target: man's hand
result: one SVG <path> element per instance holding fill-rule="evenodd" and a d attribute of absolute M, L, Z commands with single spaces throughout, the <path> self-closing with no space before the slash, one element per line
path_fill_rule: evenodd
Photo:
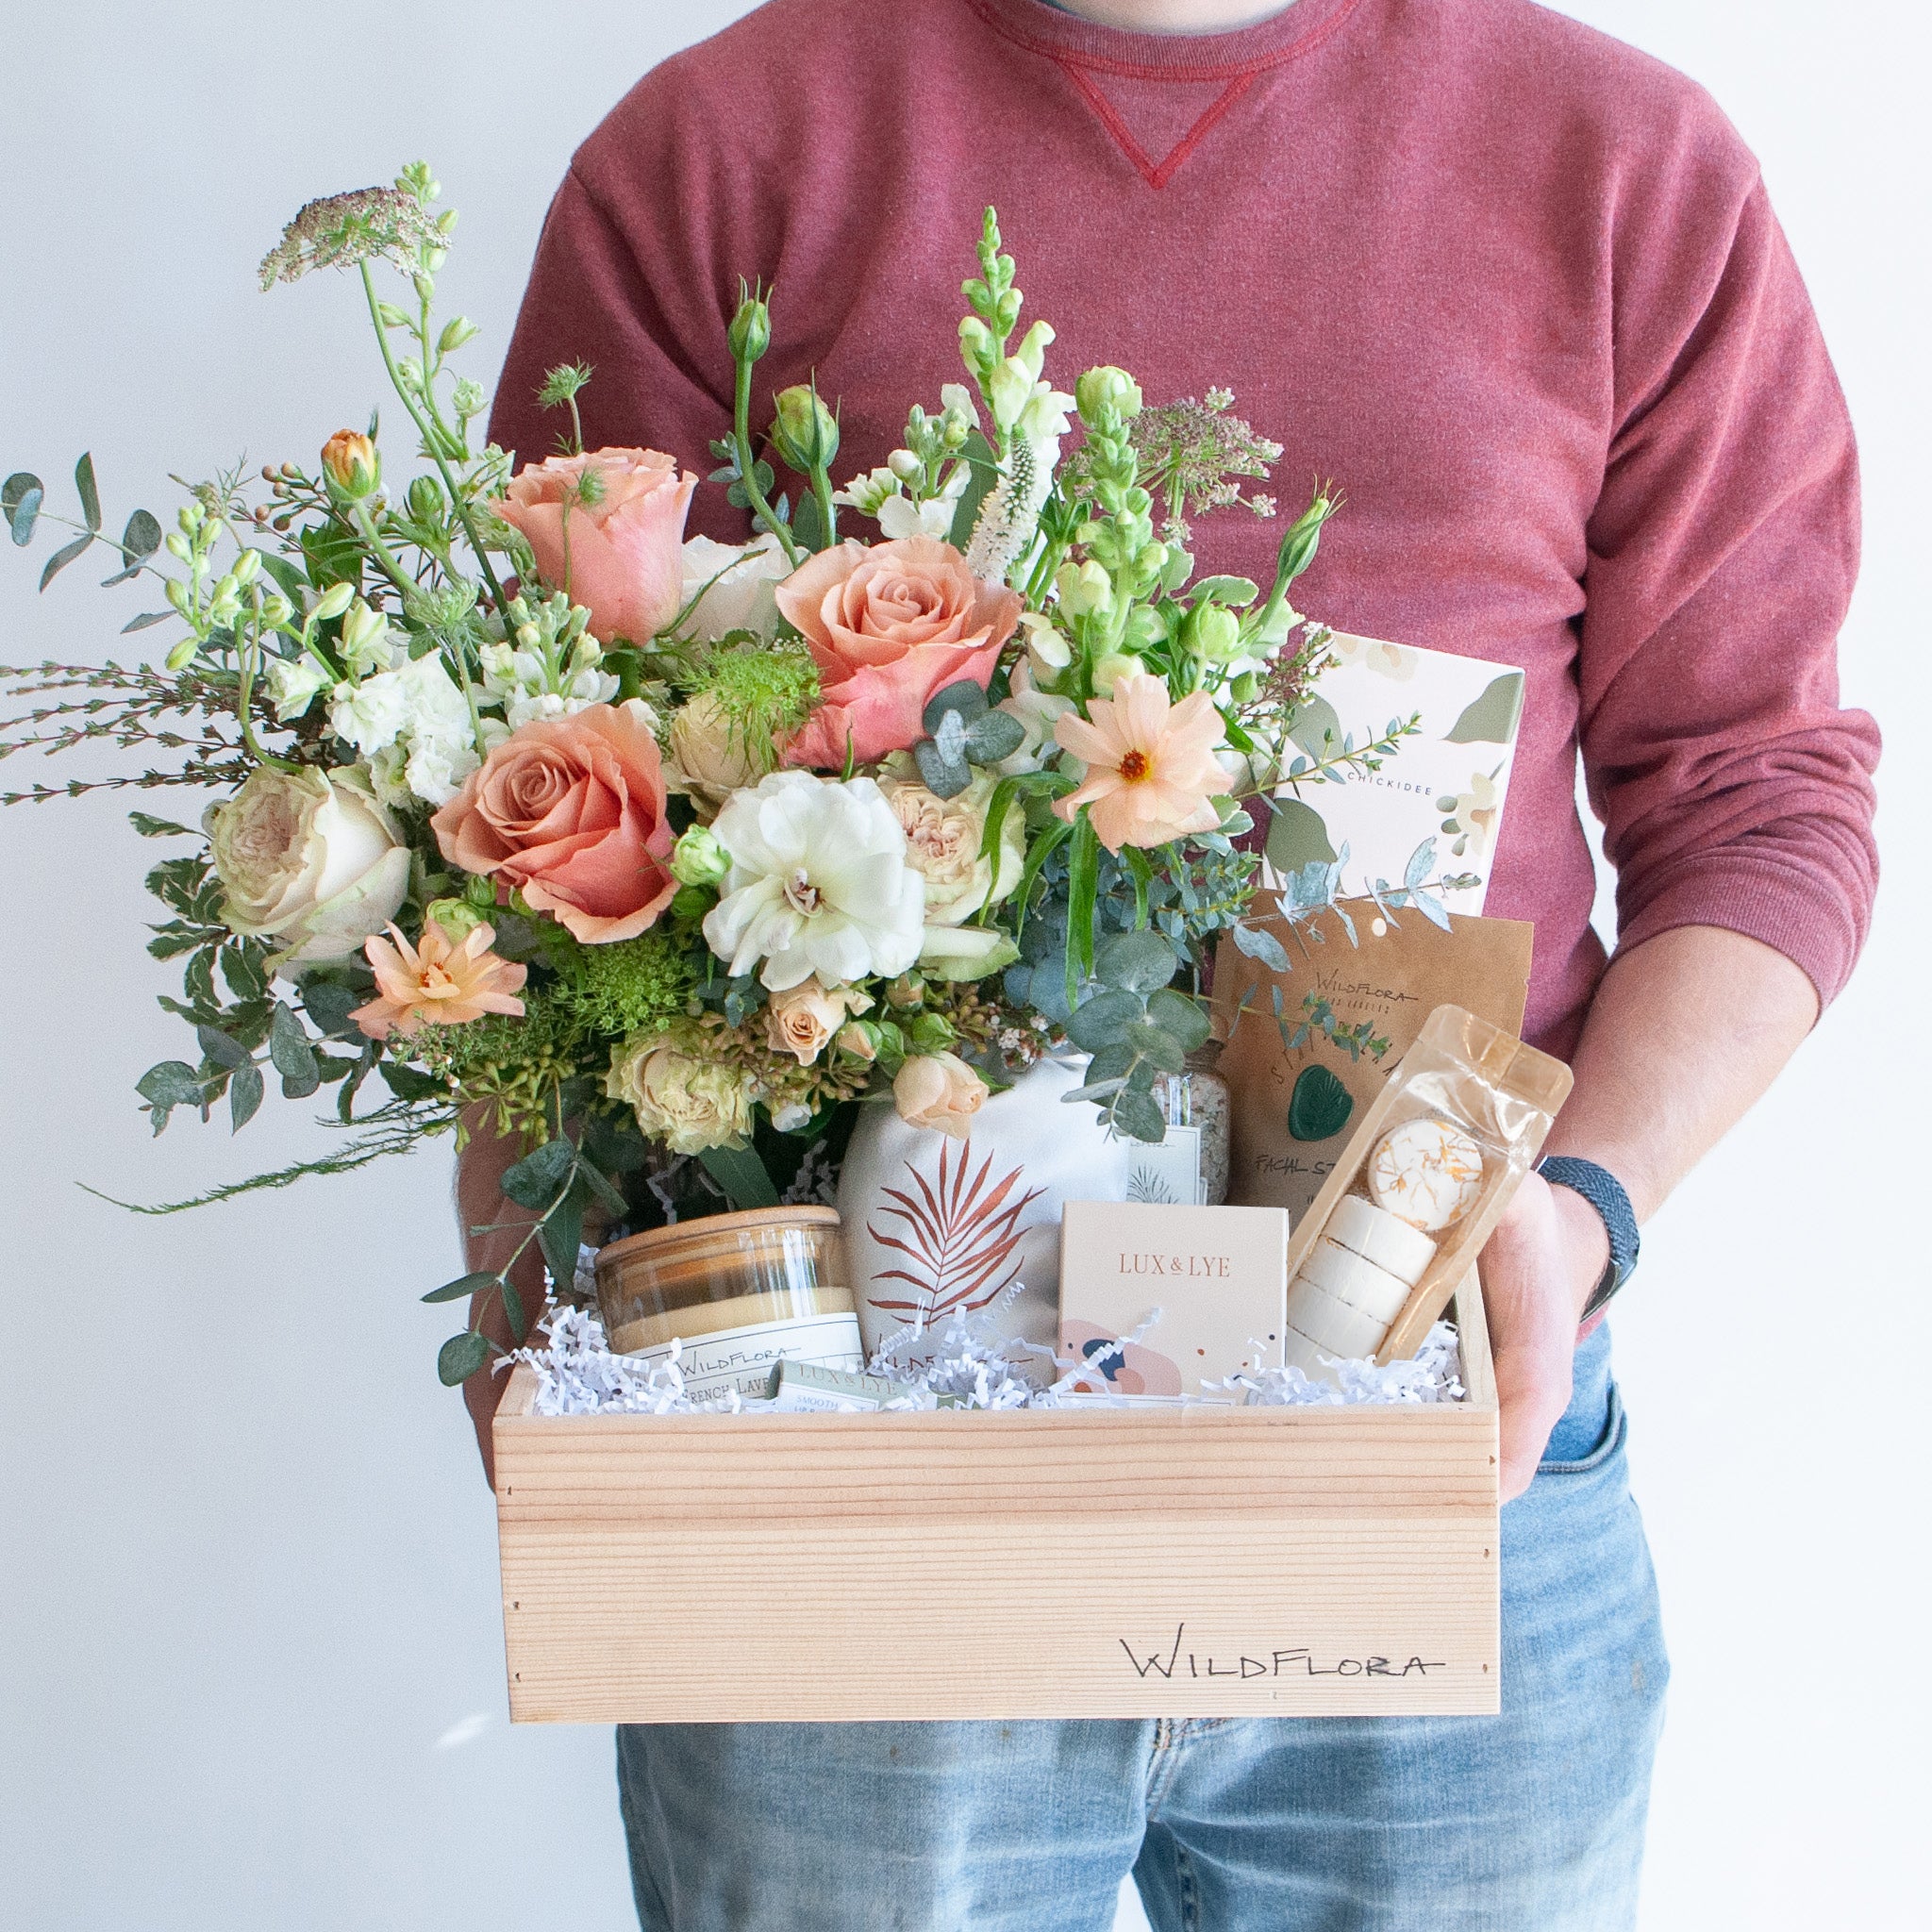
<path fill-rule="evenodd" d="M 1499 1400 L 1501 1500 L 1507 1503 L 1529 1487 L 1551 1433 L 1572 1397 L 1572 1362 L 1582 1307 L 1605 1270 L 1608 1249 L 1604 1225 L 1590 1204 L 1568 1189 L 1553 1188 L 1538 1174 L 1527 1175 L 1482 1253 L 1480 1270 Z"/>
<path fill-rule="evenodd" d="M 1792 961 L 1765 944 L 1725 929 L 1689 925 L 1669 930 L 1614 958 L 1597 991 L 1573 1060 L 1576 1082 L 1545 1150 L 1592 1159 L 1618 1176 L 1641 1224 L 1648 1220 L 1681 1179 L 1765 1090 L 1816 1021 L 1819 1008 L 1812 984 Z M 1502 1496 L 1506 1502 L 1527 1488 L 1572 1389 L 1572 1362 L 1581 1307 L 1607 1265 L 1607 1239 L 1595 1210 L 1572 1190 L 1551 1187 L 1532 1174 L 1482 1252 L 1480 1270 L 1494 1354 L 1500 1408 Z"/>

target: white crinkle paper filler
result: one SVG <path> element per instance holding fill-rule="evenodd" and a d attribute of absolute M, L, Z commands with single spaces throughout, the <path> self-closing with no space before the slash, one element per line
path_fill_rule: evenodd
<path fill-rule="evenodd" d="M 1454 1325 L 1441 1321 L 1433 1326 L 1414 1357 L 1378 1366 L 1371 1360 L 1342 1360 L 1323 1357 L 1333 1368 L 1338 1382 L 1308 1377 L 1298 1366 L 1272 1367 L 1240 1374 L 1203 1388 L 1236 1396 L 1252 1406 L 1383 1404 L 1431 1404 L 1464 1400 L 1458 1339 Z"/>
<path fill-rule="evenodd" d="M 904 1328 L 874 1356 L 870 1372 L 905 1383 L 906 1394 L 888 1408 L 930 1409 L 944 1396 L 962 1407 L 994 1410 L 1058 1407 L 1062 1395 L 1093 1395 L 1107 1386 L 1091 1360 L 1072 1362 L 1040 1346 L 999 1334 L 988 1315 L 954 1315 L 935 1329 Z M 544 1342 L 498 1358 L 499 1371 L 523 1361 L 534 1370 L 538 1384 L 533 1408 L 537 1415 L 754 1413 L 771 1410 L 771 1403 L 734 1391 L 700 1401 L 688 1395 L 675 1343 L 668 1358 L 649 1362 L 611 1352 L 600 1318 L 591 1307 L 562 1307 L 538 1324 Z M 1379 1367 L 1367 1360 L 1334 1363 L 1339 1384 L 1311 1378 L 1297 1368 L 1263 1368 L 1203 1385 L 1206 1392 L 1257 1406 L 1435 1403 L 1463 1400 L 1459 1349 L 1453 1324 L 1438 1322 L 1414 1358 Z M 1037 1365 L 1047 1360 L 1060 1373 L 1051 1386 L 1040 1387 Z M 1157 1308 L 1124 1342 L 1139 1340 L 1160 1317 Z"/>

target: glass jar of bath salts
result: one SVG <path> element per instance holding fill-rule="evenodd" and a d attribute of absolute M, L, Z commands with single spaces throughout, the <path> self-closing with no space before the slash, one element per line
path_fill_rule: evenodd
<path fill-rule="evenodd" d="M 1169 1128 L 1168 1141 L 1174 1144 L 1167 1158 L 1179 1163 L 1184 1147 L 1196 1176 L 1195 1201 L 1215 1207 L 1225 1203 L 1229 1182 L 1231 1144 L 1231 1089 L 1217 1068 L 1223 1042 L 1211 1041 L 1188 1056 L 1186 1071 L 1178 1075 L 1158 1075 L 1155 1081 L 1154 1097 Z M 1134 1194 L 1132 1198 L 1184 1200 L 1183 1192 L 1171 1191 L 1178 1183 L 1170 1180 L 1167 1192 Z"/>
<path fill-rule="evenodd" d="M 803 1206 L 737 1212 L 680 1223 L 620 1239 L 599 1250 L 595 1269 L 599 1305 L 612 1351 L 643 1361 L 668 1359 L 675 1341 L 688 1394 L 700 1400 L 734 1390 L 745 1397 L 765 1394 L 774 1364 L 785 1358 L 843 1370 L 862 1370 L 864 1357 L 836 1209 Z"/>

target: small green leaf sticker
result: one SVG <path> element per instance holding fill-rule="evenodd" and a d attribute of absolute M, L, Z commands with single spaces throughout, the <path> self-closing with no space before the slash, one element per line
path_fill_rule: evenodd
<path fill-rule="evenodd" d="M 1285 877 L 1299 872 L 1310 863 L 1334 864 L 1337 857 L 1321 814 L 1303 801 L 1290 797 L 1271 800 L 1273 816 L 1266 841 L 1266 856 L 1271 865 Z"/>
<path fill-rule="evenodd" d="M 1347 1088 L 1330 1069 L 1317 1062 L 1302 1069 L 1292 1089 L 1287 1119 L 1288 1133 L 1295 1141 L 1313 1142 L 1328 1140 L 1342 1132 L 1352 1116 L 1355 1102 Z"/>
<path fill-rule="evenodd" d="M 1505 744 L 1514 742 L 1524 699 L 1524 675 L 1517 670 L 1493 680 L 1481 695 L 1465 708 L 1444 741 L 1453 743 L 1483 742 Z"/>

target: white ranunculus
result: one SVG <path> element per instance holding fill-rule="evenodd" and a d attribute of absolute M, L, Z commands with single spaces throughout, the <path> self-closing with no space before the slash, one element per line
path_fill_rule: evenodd
<path fill-rule="evenodd" d="M 920 874 L 908 863 L 908 839 L 893 810 L 873 779 L 831 780 L 800 771 L 781 771 L 728 799 L 710 829 L 732 861 L 718 906 L 705 918 L 704 937 L 734 975 L 748 974 L 762 958 L 761 980 L 774 992 L 794 987 L 815 974 L 823 987 L 832 988 L 875 974 L 890 977 L 909 969 L 919 954 L 924 929 L 924 888 Z"/>
<path fill-rule="evenodd" d="M 289 773 L 263 767 L 251 774 L 235 796 L 209 808 L 204 823 L 211 841 L 215 867 L 226 892 L 222 918 L 237 934 L 279 941 L 278 965 L 347 958 L 394 916 L 408 890 L 409 856 L 394 820 L 376 799 L 364 774 L 356 767 L 325 773 L 311 767 Z"/>
<path fill-rule="evenodd" d="M 767 641 L 776 634 L 778 613 L 772 589 L 791 574 L 791 567 L 775 536 L 766 531 L 751 546 L 728 545 L 702 536 L 690 538 L 683 544 L 681 607 L 703 593 L 686 625 L 697 639 L 715 641 L 735 630 L 752 630 Z"/>

